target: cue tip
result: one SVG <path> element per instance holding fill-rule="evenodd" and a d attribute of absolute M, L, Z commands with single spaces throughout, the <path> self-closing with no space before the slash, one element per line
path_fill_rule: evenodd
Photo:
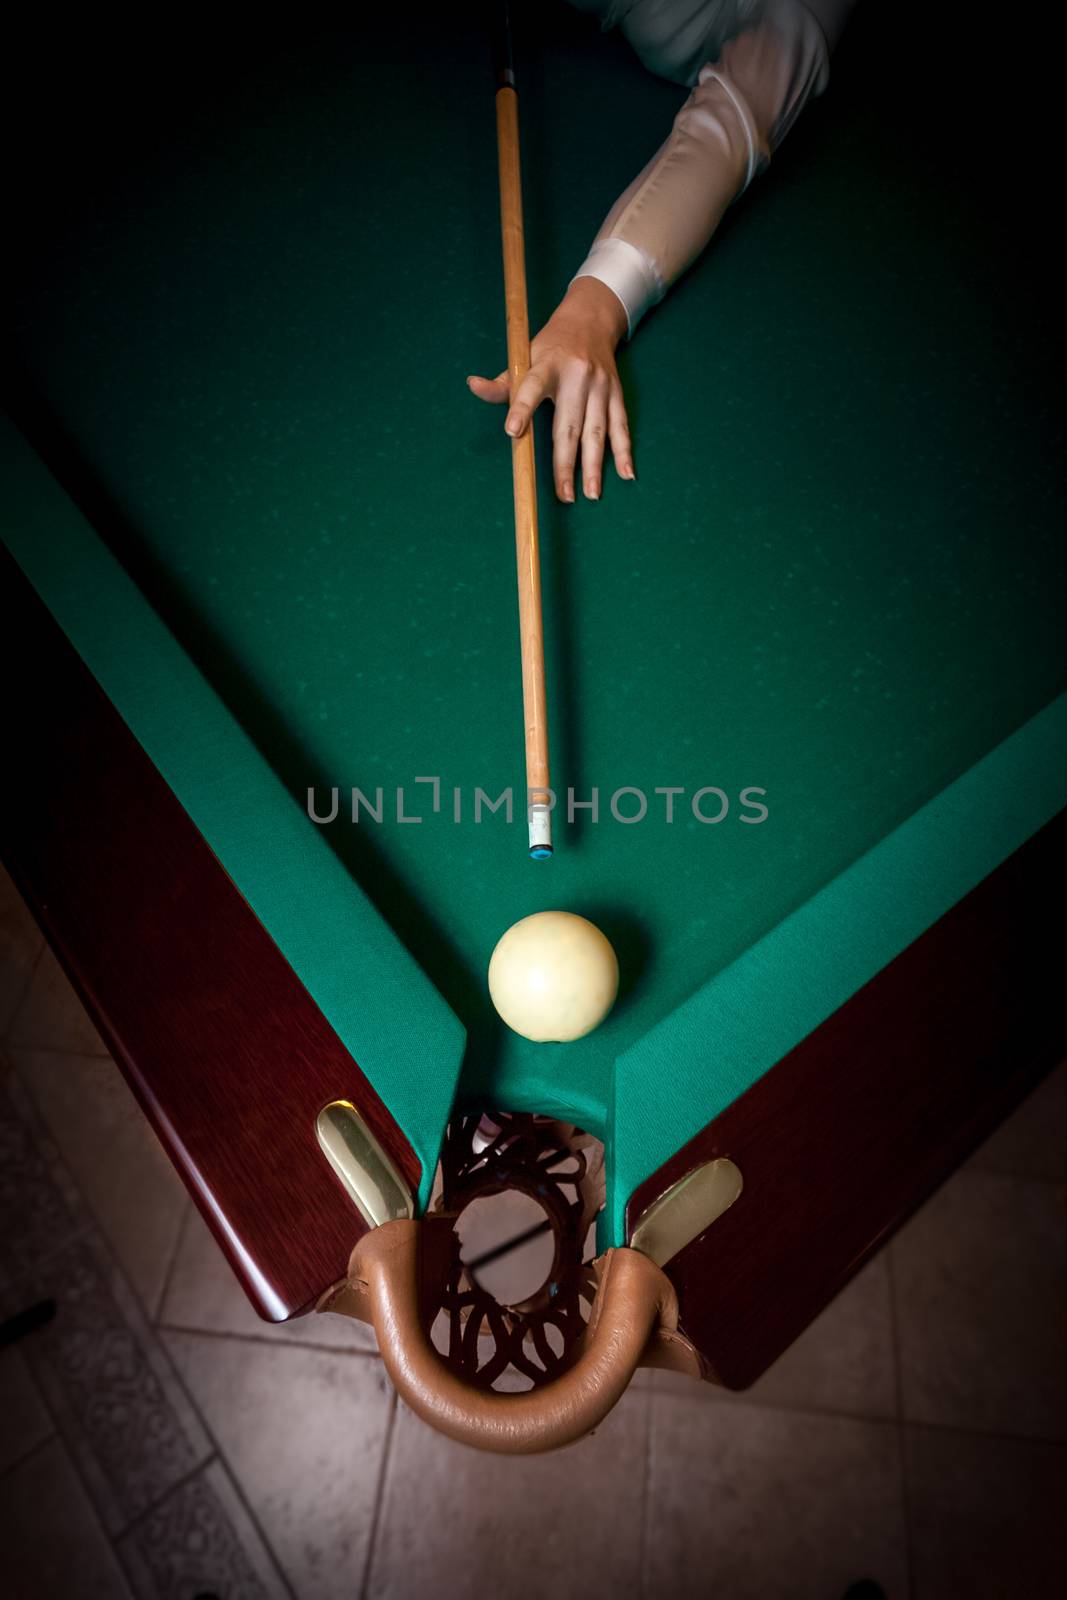
<path fill-rule="evenodd" d="M 551 844 L 536 844 L 529 847 L 529 855 L 531 859 L 537 860 L 550 859 L 553 853 L 553 848 Z"/>

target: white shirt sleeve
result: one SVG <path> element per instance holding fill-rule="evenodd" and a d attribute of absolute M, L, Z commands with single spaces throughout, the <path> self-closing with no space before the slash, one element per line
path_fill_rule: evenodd
<path fill-rule="evenodd" d="M 612 289 L 625 307 L 631 336 L 643 314 L 704 250 L 728 206 L 766 166 L 806 102 L 825 89 L 829 73 L 828 35 L 802 0 L 771 0 L 758 23 L 728 42 L 718 60 L 700 69 L 696 85 L 674 122 L 669 138 L 611 209 L 576 277 L 593 276 Z"/>

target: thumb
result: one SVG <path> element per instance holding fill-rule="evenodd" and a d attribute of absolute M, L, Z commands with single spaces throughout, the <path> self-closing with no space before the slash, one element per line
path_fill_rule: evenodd
<path fill-rule="evenodd" d="M 468 387 L 473 394 L 484 401 L 499 404 L 506 403 L 509 398 L 509 384 L 506 370 L 493 379 L 477 376 L 468 377 L 467 382 Z"/>

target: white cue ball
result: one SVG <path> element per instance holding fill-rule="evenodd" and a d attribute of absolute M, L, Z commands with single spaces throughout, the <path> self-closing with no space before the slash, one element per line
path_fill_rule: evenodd
<path fill-rule="evenodd" d="M 505 1023 L 518 1034 L 538 1042 L 575 1040 L 589 1033 L 605 1019 L 617 995 L 619 974 L 614 950 L 605 935 L 586 918 L 567 912 L 546 910 L 521 919 L 505 932 L 494 949 L 488 972 L 489 989 L 494 1006 Z"/>

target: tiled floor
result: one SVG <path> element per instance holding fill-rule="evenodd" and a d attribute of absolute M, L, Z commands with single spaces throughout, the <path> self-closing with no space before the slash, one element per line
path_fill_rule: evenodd
<path fill-rule="evenodd" d="M 725 1600 L 837 1600 L 859 1579 L 875 1579 L 892 1600 L 1059 1595 L 1067 1562 L 1067 1067 L 1059 1070 L 863 1273 L 753 1391 L 742 1397 L 646 1373 L 594 1439 L 558 1456 L 510 1462 L 468 1451 L 432 1434 L 394 1401 L 367 1329 L 329 1316 L 273 1329 L 255 1318 L 12 888 L 0 880 L 0 1316 L 51 1295 L 61 1308 L 55 1322 L 0 1353 L 0 1590 L 18 1600 L 252 1600 L 501 1596 L 721 1596 Z"/>

